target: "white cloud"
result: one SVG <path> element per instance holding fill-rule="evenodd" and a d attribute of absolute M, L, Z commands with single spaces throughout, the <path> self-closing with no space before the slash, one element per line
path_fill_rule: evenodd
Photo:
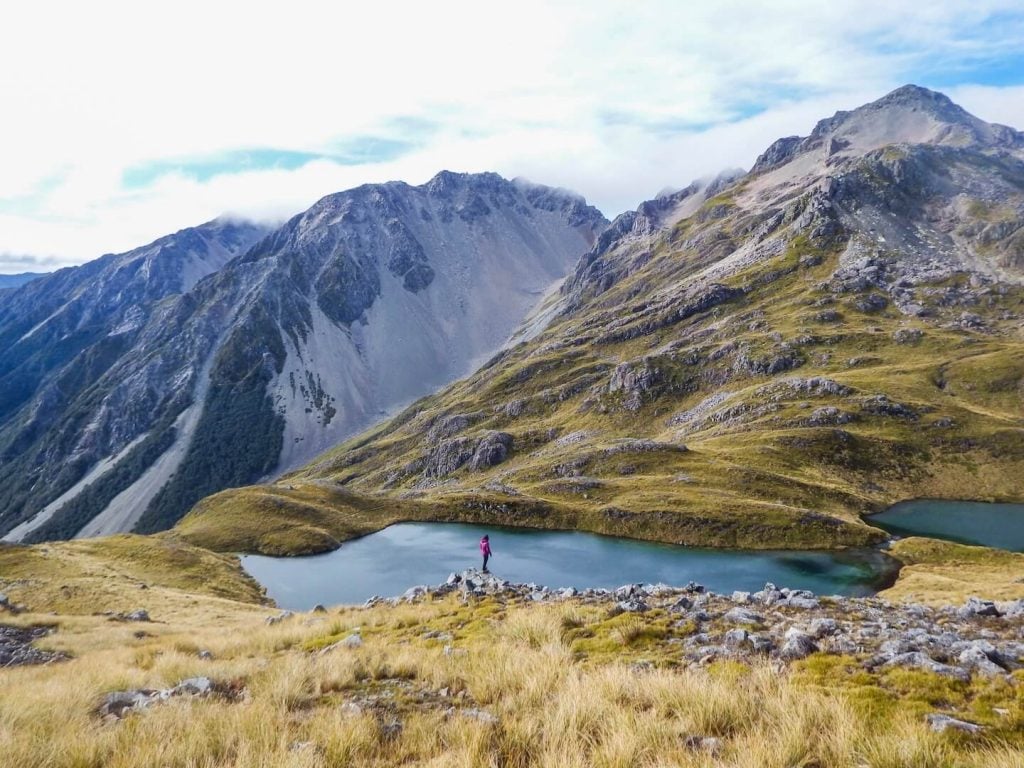
<path fill-rule="evenodd" d="M 502 7 L 487 3 L 209 3 L 188 0 L 174 4 L 38 2 L 7 9 L 0 37 L 0 253 L 55 256 L 65 264 L 128 248 L 226 212 L 276 218 L 297 212 L 325 194 L 364 182 L 397 178 L 420 183 L 442 168 L 491 171 L 577 189 L 611 216 L 662 189 L 736 165 L 745 166 L 779 135 L 807 132 L 818 118 L 877 97 L 895 85 L 1014 56 L 1021 28 L 1016 0 L 952 0 L 927 8 L 882 1 L 823 3 L 798 1 L 693 3 L 523 2 Z M 171 173 L 142 188 L 125 188 L 124 170 L 164 160 L 259 148 L 328 153 L 347 138 L 375 135 L 416 141 L 417 149 L 394 160 L 351 166 L 320 160 L 293 170 L 242 170 L 201 181 Z M 1022 90 L 963 86 L 950 92 L 985 119 L 1024 125 Z M 430 132 L 407 134 L 405 117 L 432 123 Z"/>

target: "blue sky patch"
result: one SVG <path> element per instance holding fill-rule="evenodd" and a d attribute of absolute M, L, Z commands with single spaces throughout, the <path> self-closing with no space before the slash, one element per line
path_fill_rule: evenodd
<path fill-rule="evenodd" d="M 295 170 L 313 161 L 326 160 L 342 165 L 360 165 L 394 160 L 417 147 L 417 142 L 397 139 L 366 136 L 343 140 L 325 152 L 313 152 L 268 148 L 233 150 L 206 156 L 158 160 L 131 167 L 124 172 L 122 180 L 127 189 L 144 188 L 164 176 L 175 173 L 203 182 L 219 175 L 240 173 L 250 171 L 283 170 Z"/>

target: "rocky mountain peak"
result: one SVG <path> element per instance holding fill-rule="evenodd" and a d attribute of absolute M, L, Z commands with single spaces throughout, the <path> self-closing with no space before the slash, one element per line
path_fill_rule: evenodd
<path fill-rule="evenodd" d="M 988 123 L 972 115 L 943 94 L 917 85 L 905 85 L 875 101 L 850 111 L 841 111 L 819 122 L 808 137 L 791 136 L 778 139 L 756 160 L 752 173 L 760 173 L 778 167 L 804 155 L 823 154 L 825 159 L 859 156 L 886 146 L 901 144 L 922 144 L 972 148 L 989 151 L 1024 151 L 1024 134 L 1006 126 Z"/>
<path fill-rule="evenodd" d="M 476 363 L 494 354 L 607 225 L 602 214 L 574 193 L 488 174 L 443 172 L 419 187 L 396 181 L 362 186 L 327 196 L 273 231 L 226 219 L 175 233 L 131 253 L 105 257 L 68 275 L 49 278 L 48 302 L 12 301 L 0 305 L 0 534 L 13 538 L 94 535 L 133 528 L 152 531 L 173 522 L 202 495 L 297 466 L 390 410 L 469 372 Z M 54 285 L 69 283 L 59 296 Z"/>

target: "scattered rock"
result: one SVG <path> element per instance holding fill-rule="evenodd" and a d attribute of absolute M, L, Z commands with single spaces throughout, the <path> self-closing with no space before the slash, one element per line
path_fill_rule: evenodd
<path fill-rule="evenodd" d="M 162 690 L 142 689 L 112 692 L 106 695 L 98 710 L 100 716 L 120 719 L 132 712 L 139 711 L 176 697 L 206 698 L 215 694 L 230 700 L 241 698 L 245 691 L 238 686 L 229 684 L 219 684 L 207 677 L 197 677 L 184 680 L 174 687 Z"/>
<path fill-rule="evenodd" d="M 923 331 L 916 328 L 901 328 L 894 332 L 892 337 L 896 344 L 914 344 L 920 341 L 923 337 Z"/>
<path fill-rule="evenodd" d="M 889 302 L 885 296 L 877 293 L 872 293 L 854 300 L 854 306 L 862 312 L 869 313 L 874 313 L 882 311 L 888 306 Z"/>
<path fill-rule="evenodd" d="M 469 708 L 461 710 L 460 714 L 465 717 L 473 719 L 486 724 L 496 724 L 500 721 L 496 716 L 486 710 L 478 708 Z"/>
<path fill-rule="evenodd" d="M 292 611 L 285 610 L 275 616 L 265 618 L 265 623 L 272 626 L 280 623 L 293 617 L 294 615 Z"/>
<path fill-rule="evenodd" d="M 108 620 L 122 622 L 152 622 L 147 610 L 139 609 L 128 613 L 107 613 Z"/>
<path fill-rule="evenodd" d="M 1005 675 L 1024 666 L 1024 606 L 1024 600 L 999 603 L 973 598 L 959 608 L 936 609 L 916 604 L 893 604 L 876 597 L 818 597 L 808 590 L 792 589 L 769 583 L 756 592 L 739 591 L 719 596 L 693 581 L 679 588 L 663 584 L 625 584 L 616 589 L 550 589 L 534 584 L 515 584 L 476 569 L 451 574 L 440 586 L 415 588 L 416 600 L 458 591 L 465 600 L 493 597 L 501 602 L 551 602 L 571 600 L 604 608 L 606 617 L 629 613 L 639 616 L 652 610 L 665 611 L 678 628 L 688 627 L 688 635 L 668 640 L 684 647 L 682 658 L 688 664 L 705 664 L 717 658 L 748 660 L 769 655 L 783 664 L 818 652 L 858 656 L 865 668 L 908 666 L 960 680 L 969 680 L 972 675 Z M 451 646 L 452 635 L 428 629 L 420 637 L 444 642 L 444 656 L 464 656 L 468 651 Z"/>
<path fill-rule="evenodd" d="M 855 420 L 855 415 L 841 410 L 834 406 L 825 406 L 814 409 L 807 420 L 808 426 L 830 426 L 849 423 Z"/>
<path fill-rule="evenodd" d="M 860 411 L 871 415 L 916 420 L 920 417 L 913 408 L 890 400 L 886 395 L 881 394 L 864 400 L 860 405 Z"/>
<path fill-rule="evenodd" d="M 705 753 L 712 756 L 716 756 L 721 753 L 723 746 L 721 739 L 713 737 L 691 735 L 684 738 L 684 745 L 691 750 Z"/>

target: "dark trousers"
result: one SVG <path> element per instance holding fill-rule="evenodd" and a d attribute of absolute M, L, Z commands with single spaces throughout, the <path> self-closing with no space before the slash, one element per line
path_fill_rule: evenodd
<path fill-rule="evenodd" d="M 486 571 L 487 569 L 487 565 L 490 555 L 486 553 L 483 556 L 483 570 Z"/>

